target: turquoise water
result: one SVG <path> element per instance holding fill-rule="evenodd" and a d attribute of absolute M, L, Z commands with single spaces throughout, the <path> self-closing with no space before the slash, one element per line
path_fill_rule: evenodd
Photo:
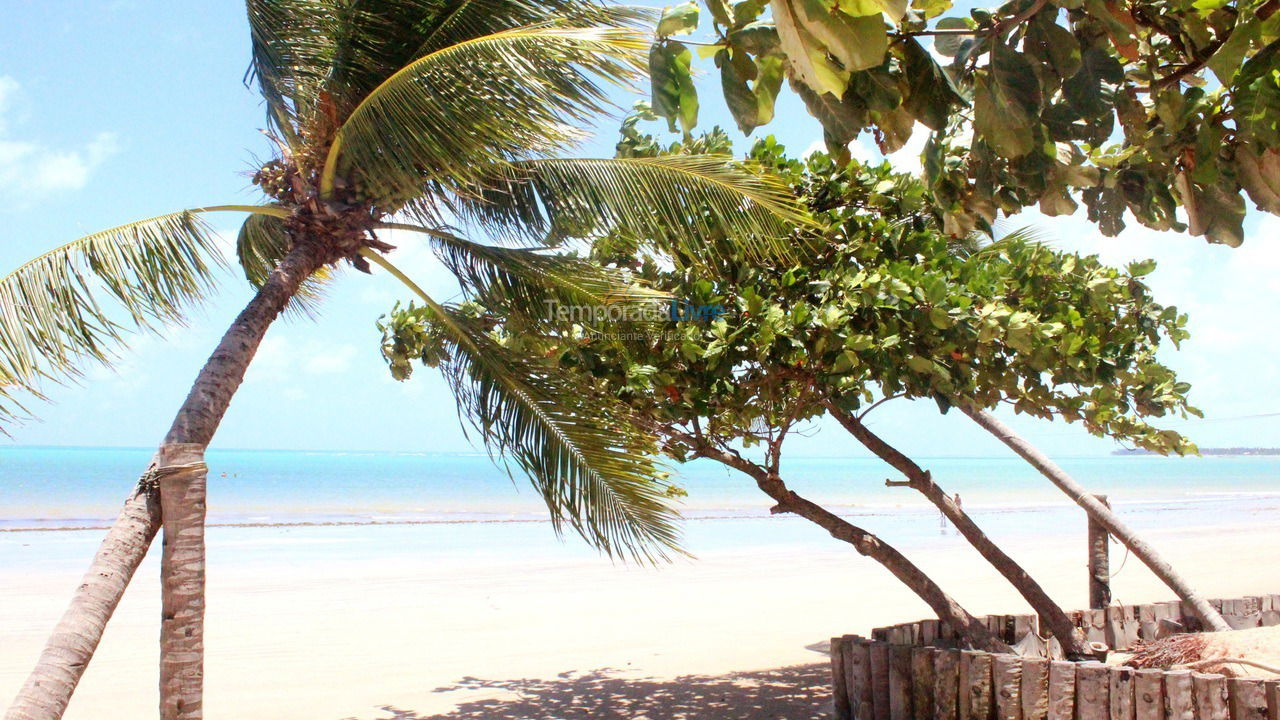
<path fill-rule="evenodd" d="M 213 450 L 208 453 L 210 472 L 209 522 L 214 525 L 377 524 L 467 524 L 546 521 L 540 500 L 523 480 L 512 481 L 484 455 Z M 1280 457 L 1208 458 L 1094 457 L 1061 459 L 1060 464 L 1091 490 L 1107 494 L 1135 525 L 1270 522 L 1280 505 Z M 0 530 L 100 527 L 109 523 L 152 451 L 144 449 L 2 447 L 0 451 Z M 1084 523 L 1079 511 L 1021 460 L 1010 458 L 920 458 L 944 490 L 961 495 L 966 509 L 1003 533 L 1042 532 L 1047 525 Z M 783 467 L 791 488 L 874 530 L 891 528 L 899 535 L 938 535 L 937 515 L 914 490 L 884 487 L 884 479 L 897 476 L 880 461 L 869 458 L 793 459 Z M 769 500 L 744 477 L 706 460 L 677 468 L 679 481 L 690 494 L 682 504 L 691 537 L 706 532 L 698 526 L 733 522 L 742 531 L 768 518 Z"/>

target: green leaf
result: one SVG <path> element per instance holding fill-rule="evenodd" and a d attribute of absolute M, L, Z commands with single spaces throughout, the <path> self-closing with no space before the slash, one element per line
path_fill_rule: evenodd
<path fill-rule="evenodd" d="M 691 72 L 692 54 L 681 42 L 665 41 L 653 45 L 650 52 L 649 65 L 651 82 L 652 106 L 655 114 L 667 118 L 670 130 L 675 133 L 678 123 L 681 130 L 688 132 L 696 125 L 698 110 L 697 95 Z"/>
<path fill-rule="evenodd" d="M 1260 39 L 1261 23 L 1254 15 L 1248 15 L 1238 20 L 1226 42 L 1220 47 L 1206 63 L 1207 67 L 1213 72 L 1223 86 L 1231 86 L 1235 76 L 1240 70 L 1246 54 L 1254 43 Z"/>
<path fill-rule="evenodd" d="M 1240 70 L 1235 79 L 1234 103 L 1235 107 L 1235 119 L 1243 135 L 1263 147 L 1280 147 L 1280 39 L 1255 54 Z"/>
<path fill-rule="evenodd" d="M 1070 106 L 1084 118 L 1095 118 L 1109 114 L 1112 107 L 1105 96 L 1104 82 L 1112 85 L 1122 82 L 1124 75 L 1123 66 L 1107 51 L 1098 47 L 1091 47 L 1083 51 L 1080 70 L 1064 82 L 1062 91 Z"/>
<path fill-rule="evenodd" d="M 464 192 L 473 192 L 477 176 L 511 160 L 558 152 L 581 137 L 573 122 L 585 122 L 608 107 L 601 84 L 628 84 L 641 77 L 648 40 L 636 30 L 604 27 L 580 28 L 564 27 L 562 21 L 500 31 L 433 51 L 401 68 L 364 97 L 341 125 L 328 152 L 320 182 L 321 194 L 331 193 L 339 180 L 386 204 L 403 204 L 403 198 L 417 198 L 433 182 Z"/>
<path fill-rule="evenodd" d="M 1024 47 L 1027 53 L 1049 66 L 1059 78 L 1066 79 L 1073 77 L 1080 69 L 1082 64 L 1082 55 L 1079 42 L 1073 33 L 1054 22 L 1052 14 L 1042 13 L 1035 16 L 1029 26 Z"/>
<path fill-rule="evenodd" d="M 799 81 L 820 95 L 829 94 L 838 99 L 842 96 L 849 80 L 849 71 L 838 66 L 828 58 L 826 46 L 814 35 L 807 22 L 800 17 L 801 8 L 812 0 L 770 0 L 781 47 Z"/>
<path fill-rule="evenodd" d="M 844 13 L 852 17 L 879 16 L 883 13 L 895 24 L 901 21 L 906 12 L 907 4 L 906 0 L 836 0 L 837 7 Z"/>
<path fill-rule="evenodd" d="M 691 0 L 684 3 L 664 8 L 656 30 L 656 35 L 660 38 L 665 38 L 677 35 L 684 35 L 693 32 L 697 27 L 699 19 L 699 7 L 695 1 Z"/>
<path fill-rule="evenodd" d="M 514 350 L 492 339 L 483 322 L 452 308 L 439 305 L 423 295 L 427 307 L 398 312 L 384 329 L 384 354 L 389 359 L 421 356 L 425 349 L 414 345 L 429 337 L 431 354 L 441 359 L 439 366 L 455 396 L 460 413 L 482 437 L 488 450 L 513 461 L 527 476 L 546 503 L 557 532 L 566 523 L 604 553 L 643 562 L 665 558 L 672 552 L 680 553 L 676 513 L 666 505 L 666 484 L 652 459 L 653 441 L 638 428 L 625 407 L 595 389 L 586 377 Z"/>
<path fill-rule="evenodd" d="M 727 0 L 707 0 L 707 5 L 712 15 L 714 23 L 726 28 L 730 27 L 734 24 L 733 17 L 733 10 L 730 6 Z"/>
<path fill-rule="evenodd" d="M 902 41 L 903 53 L 903 73 L 907 83 L 907 94 L 903 101 L 903 107 L 918 121 L 936 132 L 944 130 L 956 107 L 965 105 L 964 100 L 948 74 L 922 46 L 913 38 L 908 37 Z"/>
<path fill-rule="evenodd" d="M 1031 66 L 1022 55 L 1003 44 L 998 44 L 994 49 L 990 66 L 979 74 L 975 80 L 974 101 L 974 126 L 977 136 L 986 142 L 1000 155 L 1007 158 L 1016 158 L 1025 155 L 1035 147 L 1035 128 L 1038 123 L 1040 98 L 1039 83 Z"/>
<path fill-rule="evenodd" d="M 0 422 L 18 421 L 27 414 L 11 391 L 24 390 L 39 399 L 42 380 L 59 382 L 80 376 L 88 362 L 110 366 L 130 330 L 160 332 L 165 326 L 183 322 L 186 311 L 204 300 L 213 286 L 213 272 L 224 264 L 217 239 L 196 210 L 185 210 L 108 229 L 56 247 L 0 277 Z"/>
<path fill-rule="evenodd" d="M 796 16 L 842 65 L 846 71 L 857 71 L 879 66 L 883 63 L 888 47 L 888 36 L 884 21 L 880 14 L 852 17 L 844 12 L 830 10 L 822 0 L 791 0 Z"/>

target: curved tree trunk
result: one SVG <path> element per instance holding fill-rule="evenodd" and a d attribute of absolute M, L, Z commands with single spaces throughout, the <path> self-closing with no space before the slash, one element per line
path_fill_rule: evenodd
<path fill-rule="evenodd" d="M 61 717 L 100 640 L 104 628 L 165 517 L 175 533 L 165 540 L 173 548 L 166 553 L 164 612 L 162 623 L 161 717 L 199 718 L 203 621 L 203 525 L 195 520 L 203 517 L 204 494 L 203 451 L 212 438 L 268 327 L 296 293 L 302 281 L 325 263 L 320 249 L 306 242 L 292 249 L 229 328 L 195 381 L 166 438 L 152 472 L 171 481 L 163 494 L 146 481 L 127 499 L 125 507 L 100 548 L 68 608 L 47 643 L 37 665 L 5 715 L 5 720 L 56 720 Z M 162 497 L 174 501 L 161 508 Z M 179 582 L 169 582 L 176 572 Z"/>
<path fill-rule="evenodd" d="M 1206 628 L 1215 631 L 1226 631 L 1231 629 L 1219 613 L 1148 544 L 1120 520 L 1118 516 L 1095 498 L 1046 456 L 988 412 L 967 408 L 962 408 L 976 423 L 994 435 L 1028 462 L 1079 505 L 1142 561 L 1186 603 L 1190 606 Z"/>
<path fill-rule="evenodd" d="M 993 652 L 1007 652 L 1011 650 L 1004 642 L 992 635 L 984 623 L 973 616 L 951 597 L 934 581 L 900 552 L 873 534 L 852 524 L 817 504 L 788 489 L 779 475 L 733 454 L 712 447 L 701 447 L 699 453 L 742 471 L 754 479 L 759 487 L 778 504 L 771 511 L 777 513 L 788 512 L 796 514 L 825 529 L 835 538 L 851 544 L 859 553 L 878 562 L 929 605 L 939 618 L 962 636 L 976 648 Z"/>
<path fill-rule="evenodd" d="M 906 485 L 920 492 L 952 522 L 962 535 L 1019 593 L 1037 613 L 1045 627 L 1058 640 L 1068 657 L 1082 656 L 1086 653 L 1081 635 L 1066 613 L 1022 567 L 989 538 L 955 502 L 933 481 L 930 473 L 869 430 L 862 421 L 828 403 L 828 410 L 851 434 L 876 455 L 907 477 Z"/>

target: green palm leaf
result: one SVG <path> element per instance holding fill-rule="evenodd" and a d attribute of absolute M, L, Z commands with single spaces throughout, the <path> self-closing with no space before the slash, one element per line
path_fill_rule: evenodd
<path fill-rule="evenodd" d="M 124 332 L 130 329 L 157 329 L 166 323 L 181 322 L 185 309 L 203 298 L 212 285 L 212 270 L 223 264 L 214 236 L 195 211 L 186 210 L 112 228 L 84 237 L 43 254 L 0 278 L 0 421 L 15 420 L 22 411 L 11 391 L 19 388 L 39 395 L 39 383 L 45 379 L 59 380 L 80 375 L 80 363 L 86 359 L 109 364 Z"/>
<path fill-rule="evenodd" d="M 379 202 L 398 202 L 417 196 L 433 180 L 457 188 L 471 187 L 487 169 L 518 159 L 560 151 L 581 139 L 581 132 L 567 123 L 584 122 L 610 105 L 600 82 L 625 83 L 642 75 L 649 40 L 639 31 L 616 28 L 578 28 L 546 25 L 508 30 L 461 42 L 433 52 L 404 67 L 367 96 L 341 126 L 329 151 L 321 184 L 326 193 L 344 177 Z"/>
<path fill-rule="evenodd" d="M 364 252 L 365 256 L 405 282 L 426 304 L 396 315 L 397 322 L 414 327 L 388 327 L 384 350 L 389 359 L 412 353 L 439 365 L 457 399 L 459 413 L 480 433 L 490 451 L 512 460 L 527 475 L 547 505 L 558 533 L 565 522 L 604 554 L 644 561 L 662 559 L 679 550 L 678 514 L 665 503 L 668 487 L 653 462 L 654 440 L 640 431 L 617 401 L 594 390 L 586 378 L 525 353 L 512 351 L 493 337 L 480 319 L 436 303 L 394 266 L 376 253 Z M 432 347 L 421 347 L 417 338 L 407 344 L 406 335 L 416 334 L 418 326 L 427 326 Z"/>
<path fill-rule="evenodd" d="M 537 241 L 556 241 L 563 235 L 581 237 L 618 231 L 691 259 L 703 258 L 708 252 L 725 254 L 740 249 L 755 262 L 790 257 L 789 237 L 795 228 L 811 227 L 812 221 L 789 187 L 771 175 L 752 173 L 726 156 L 673 155 L 649 158 L 585 159 L 539 159 L 520 162 L 481 181 L 487 189 L 477 197 L 460 196 L 452 200 L 452 210 L 460 216 L 514 238 Z"/>
<path fill-rule="evenodd" d="M 480 244 L 441 230 L 401 224 L 382 224 L 383 229 L 406 230 L 426 234 L 438 258 L 454 275 L 467 293 L 491 309 L 520 314 L 535 321 L 546 314 L 547 304 L 602 306 L 618 304 L 646 304 L 668 301 L 669 294 L 640 285 L 627 273 L 576 257 L 548 253 L 542 248 L 512 248 Z"/>
<path fill-rule="evenodd" d="M 554 22 L 572 26 L 630 27 L 651 24 L 652 12 L 645 9 L 610 7 L 579 0 L 247 0 L 252 43 L 252 62 L 249 75 L 256 80 L 272 111 L 272 123 L 302 126 L 315 119 L 312 114 L 323 92 L 337 117 L 343 117 L 385 80 L 424 55 L 474 38 L 516 28 Z"/>

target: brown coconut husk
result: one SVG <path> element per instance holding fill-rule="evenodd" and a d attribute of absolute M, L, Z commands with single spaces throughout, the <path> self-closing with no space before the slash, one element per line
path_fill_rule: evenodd
<path fill-rule="evenodd" d="M 1254 677 L 1273 678 L 1280 677 L 1280 626 L 1211 633 L 1179 634 L 1158 641 L 1139 643 L 1123 664 L 1137 668 L 1152 668 L 1167 669 L 1190 668 L 1201 672 L 1221 674 L 1230 677 Z"/>

